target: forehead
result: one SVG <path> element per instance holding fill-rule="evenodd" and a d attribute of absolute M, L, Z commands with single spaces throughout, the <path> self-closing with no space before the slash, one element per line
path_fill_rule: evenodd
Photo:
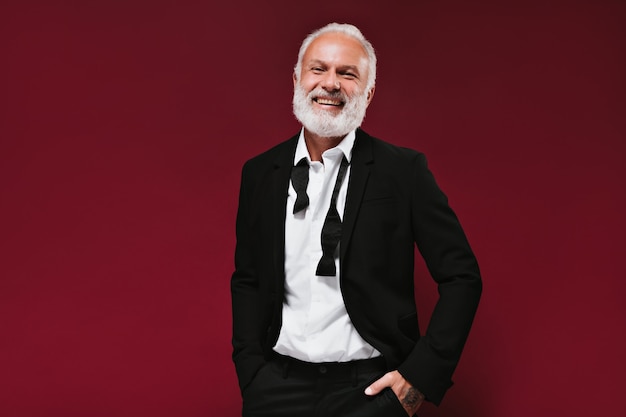
<path fill-rule="evenodd" d="M 364 48 L 358 40 L 344 34 L 331 32 L 327 33 L 321 35 L 312 42 L 306 50 L 303 57 L 303 64 L 312 61 L 319 61 L 327 64 L 340 66 L 345 65 L 356 66 L 363 71 L 367 71 L 367 63 L 368 57 Z"/>

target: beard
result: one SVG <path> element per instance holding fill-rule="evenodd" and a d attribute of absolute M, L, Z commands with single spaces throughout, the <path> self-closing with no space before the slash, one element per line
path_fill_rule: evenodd
<path fill-rule="evenodd" d="M 331 138 L 344 136 L 360 126 L 365 116 L 367 105 L 367 94 L 358 92 L 352 97 L 346 95 L 339 91 L 335 92 L 328 92 L 319 87 L 307 94 L 298 81 L 294 89 L 293 104 L 293 112 L 298 121 L 309 131 L 321 137 Z M 338 99 L 345 103 L 339 113 L 335 114 L 330 111 L 315 108 L 312 99 L 316 97 Z"/>

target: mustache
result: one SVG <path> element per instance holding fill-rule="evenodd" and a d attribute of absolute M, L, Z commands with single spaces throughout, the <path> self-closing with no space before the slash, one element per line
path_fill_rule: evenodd
<path fill-rule="evenodd" d="M 307 98 L 311 100 L 315 98 L 319 98 L 338 99 L 344 102 L 350 101 L 350 98 L 342 92 L 338 90 L 329 92 L 320 87 L 317 87 L 308 94 Z"/>

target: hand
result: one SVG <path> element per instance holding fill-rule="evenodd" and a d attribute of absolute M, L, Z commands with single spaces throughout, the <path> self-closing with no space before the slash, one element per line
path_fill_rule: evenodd
<path fill-rule="evenodd" d="M 390 387 L 397 397 L 405 410 L 409 416 L 413 416 L 417 411 L 426 397 L 415 388 L 397 371 L 393 371 L 386 374 L 366 388 L 365 393 L 367 395 L 376 395 L 382 391 L 385 387 Z"/>

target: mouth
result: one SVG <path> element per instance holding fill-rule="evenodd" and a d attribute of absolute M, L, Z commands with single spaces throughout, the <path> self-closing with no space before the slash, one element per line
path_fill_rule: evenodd
<path fill-rule="evenodd" d="M 343 100 L 331 98 L 319 97 L 314 97 L 313 101 L 323 106 L 340 107 L 344 105 L 345 104 Z"/>

